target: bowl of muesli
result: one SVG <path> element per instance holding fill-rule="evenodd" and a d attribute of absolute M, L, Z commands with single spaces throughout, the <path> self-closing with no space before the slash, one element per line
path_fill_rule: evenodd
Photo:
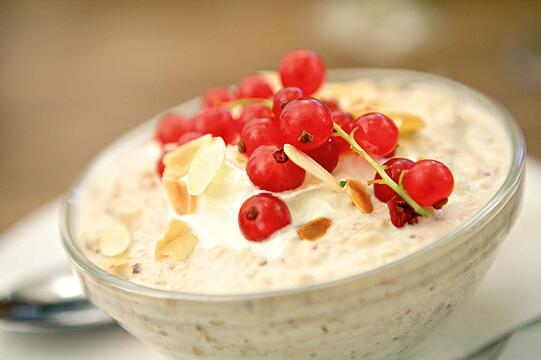
<path fill-rule="evenodd" d="M 525 143 L 519 128 L 507 111 L 483 95 L 459 83 L 435 75 L 396 69 L 326 69 L 318 55 L 310 50 L 294 50 L 283 58 L 277 72 L 262 72 L 245 78 L 235 87 L 215 87 L 200 97 L 168 110 L 117 140 L 97 156 L 67 195 L 62 214 L 63 245 L 87 297 L 138 339 L 173 357 L 185 359 L 385 359 L 409 357 L 421 341 L 476 289 L 516 219 L 523 191 Z"/>

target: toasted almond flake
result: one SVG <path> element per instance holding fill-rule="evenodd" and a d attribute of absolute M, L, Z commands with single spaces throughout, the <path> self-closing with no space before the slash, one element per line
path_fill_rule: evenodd
<path fill-rule="evenodd" d="M 127 249 L 130 243 L 130 234 L 127 228 L 123 225 L 119 223 L 113 223 L 105 228 L 100 235 L 99 245 L 99 249 L 103 255 L 109 257 L 113 257 L 122 253 Z"/>
<path fill-rule="evenodd" d="M 222 165 L 224 161 L 227 147 L 221 137 L 215 137 L 210 144 L 201 147 L 191 162 L 188 172 L 188 178 L 187 185 L 188 193 L 195 196 L 203 193 Z"/>
<path fill-rule="evenodd" d="M 186 260 L 192 253 L 198 241 L 197 237 L 192 233 L 190 227 L 184 222 L 178 219 L 174 219 L 170 221 L 163 237 L 156 243 L 155 252 L 155 257 L 157 260 L 170 259 L 176 264 Z"/>
<path fill-rule="evenodd" d="M 330 173 L 310 157 L 292 145 L 290 144 L 284 144 L 284 151 L 290 160 L 297 165 L 302 168 L 309 173 L 332 187 L 336 191 L 342 191 L 339 181 Z"/>
<path fill-rule="evenodd" d="M 128 267 L 128 262 L 129 258 L 127 254 L 126 253 L 122 253 L 112 258 L 110 258 L 106 265 L 108 271 L 118 276 L 125 277 L 127 273 Z"/>
<path fill-rule="evenodd" d="M 319 217 L 303 225 L 297 229 L 297 234 L 301 239 L 313 241 L 321 237 L 326 234 L 333 222 L 329 219 L 324 217 Z"/>
<path fill-rule="evenodd" d="M 190 165 L 200 148 L 211 143 L 212 139 L 212 135 L 208 134 L 180 146 L 176 149 L 166 154 L 163 160 L 165 167 L 164 175 L 179 178 L 187 174 Z"/>
<path fill-rule="evenodd" d="M 414 114 L 402 112 L 386 112 L 385 114 L 391 118 L 397 125 L 399 129 L 400 135 L 405 136 L 403 135 L 408 135 L 416 132 L 420 130 L 425 127 L 425 122 L 418 116 Z"/>
<path fill-rule="evenodd" d="M 367 214 L 372 212 L 373 208 L 369 193 L 366 187 L 363 183 L 358 180 L 352 179 L 348 179 L 345 188 L 349 195 L 354 205 L 364 213 Z"/>
<path fill-rule="evenodd" d="M 166 194 L 167 198 L 173 209 L 177 214 L 182 215 L 190 214 L 196 211 L 196 201 L 197 201 L 196 197 L 189 195 L 186 184 L 175 177 L 169 176 L 163 176 L 162 181 Z"/>

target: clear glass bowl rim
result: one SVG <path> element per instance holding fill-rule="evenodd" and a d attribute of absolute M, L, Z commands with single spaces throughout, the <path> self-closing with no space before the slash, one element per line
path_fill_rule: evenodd
<path fill-rule="evenodd" d="M 287 296 L 331 287 L 373 276 L 421 256 L 456 239 L 488 222 L 511 197 L 519 187 L 525 167 L 526 146 L 523 134 L 515 120 L 505 108 L 487 96 L 465 85 L 450 79 L 434 74 L 410 70 L 387 68 L 341 68 L 343 69 L 328 69 L 328 77 L 353 80 L 364 77 L 404 77 L 410 79 L 433 81 L 446 84 L 481 103 L 493 107 L 501 116 L 504 129 L 510 138 L 512 153 L 511 164 L 506 178 L 494 196 L 479 210 L 469 219 L 456 229 L 428 245 L 406 256 L 371 270 L 324 282 L 308 285 L 260 292 L 223 294 L 208 294 L 172 291 L 153 288 L 131 282 L 115 276 L 103 270 L 89 260 L 84 254 L 77 241 L 73 228 L 74 212 L 70 200 L 77 197 L 78 189 L 97 160 L 113 146 L 149 125 L 147 123 L 156 121 L 159 115 L 128 132 L 100 151 L 81 173 L 64 198 L 62 202 L 60 213 L 60 229 L 63 246 L 73 266 L 84 273 L 100 281 L 104 281 L 114 287 L 131 293 L 164 299 L 210 302 L 233 301 L 243 301 L 271 297 Z M 195 98 L 182 104 L 197 102 L 199 98 Z M 351 77 L 352 72 L 355 76 Z"/>

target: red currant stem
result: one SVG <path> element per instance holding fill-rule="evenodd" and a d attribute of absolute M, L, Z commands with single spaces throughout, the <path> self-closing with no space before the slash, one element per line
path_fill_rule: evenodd
<path fill-rule="evenodd" d="M 411 198 L 403 188 L 403 187 L 399 185 L 385 172 L 384 168 L 375 161 L 355 140 L 352 133 L 351 135 L 346 132 L 336 123 L 334 123 L 334 130 L 350 145 L 351 149 L 360 155 L 372 166 L 381 177 L 384 183 L 397 193 L 403 199 L 420 215 L 424 217 L 428 216 L 427 210 L 421 206 Z"/>
<path fill-rule="evenodd" d="M 256 98 L 244 98 L 235 100 L 223 103 L 222 106 L 223 106 L 231 110 L 231 109 L 248 105 L 259 103 L 263 104 L 269 107 L 272 107 L 273 100 L 272 99 L 260 98 L 262 99 Z"/>

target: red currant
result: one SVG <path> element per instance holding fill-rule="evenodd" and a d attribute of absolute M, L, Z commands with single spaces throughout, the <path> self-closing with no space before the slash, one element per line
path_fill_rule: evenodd
<path fill-rule="evenodd" d="M 245 125 L 241 133 L 241 138 L 238 145 L 239 151 L 248 155 L 251 155 L 259 146 L 272 144 L 280 146 L 283 146 L 283 136 L 276 121 L 266 118 L 258 118 L 260 119 L 255 119 Z"/>
<path fill-rule="evenodd" d="M 340 151 L 338 146 L 335 142 L 331 136 L 324 144 L 317 148 L 306 153 L 308 155 L 317 162 L 324 168 L 331 173 L 335 169 L 338 163 Z"/>
<path fill-rule="evenodd" d="M 259 75 L 253 75 L 242 79 L 237 88 L 236 96 L 238 99 L 249 98 L 269 98 L 273 97 L 273 91 L 270 85 L 265 78 Z"/>
<path fill-rule="evenodd" d="M 291 216 L 287 205 L 280 199 L 268 193 L 261 193 L 248 198 L 242 205 L 239 211 L 238 218 L 239 226 L 242 233 L 248 240 L 258 242 L 265 240 L 275 232 L 291 223 Z"/>
<path fill-rule="evenodd" d="M 293 145 L 304 151 L 312 150 L 317 148 L 323 144 L 332 134 L 333 128 L 333 121 L 328 107 L 318 100 L 313 98 L 302 98 L 288 103 L 284 108 L 280 117 L 280 126 L 285 137 L 288 142 Z"/>
<path fill-rule="evenodd" d="M 316 92 L 323 82 L 325 78 L 325 65 L 314 50 L 299 49 L 290 52 L 283 58 L 279 66 L 279 72 L 282 84 L 286 87 L 295 86 L 299 88 L 303 91 L 304 95 L 308 96 Z"/>
<path fill-rule="evenodd" d="M 241 129 L 253 119 L 264 118 L 272 118 L 272 113 L 269 107 L 263 104 L 259 104 L 251 104 L 244 107 L 241 112 L 237 120 L 239 123 Z"/>
<path fill-rule="evenodd" d="M 177 144 L 179 146 L 189 142 L 198 138 L 204 135 L 202 132 L 196 131 L 191 131 L 184 134 L 178 139 Z"/>
<path fill-rule="evenodd" d="M 305 175 L 305 171 L 290 160 L 285 153 L 282 148 L 276 145 L 264 145 L 258 147 L 250 156 L 247 161 L 246 170 L 249 177 L 253 184 L 262 189 L 275 192 L 280 192 L 297 188 L 304 182 Z"/>
<path fill-rule="evenodd" d="M 214 136 L 221 136 L 226 143 L 230 144 L 236 141 L 237 136 L 235 123 L 230 113 L 227 109 L 219 107 L 212 107 L 201 111 L 200 113 L 193 118 L 196 131 L 206 134 L 211 134 Z"/>
<path fill-rule="evenodd" d="M 414 162 L 408 159 L 404 158 L 392 158 L 384 163 L 385 171 L 390 178 L 398 184 L 400 176 L 403 171 L 408 169 L 413 166 Z M 374 183 L 374 194 L 380 201 L 385 202 L 389 201 L 392 198 L 398 194 L 388 186 L 383 184 Z M 381 176 L 376 172 L 374 180 L 382 180 Z"/>
<path fill-rule="evenodd" d="M 290 101 L 298 99 L 304 96 L 302 90 L 296 87 L 286 87 L 281 89 L 275 93 L 273 102 L 273 106 L 272 110 L 276 119 L 278 119 L 283 109 Z"/>
<path fill-rule="evenodd" d="M 448 198 L 453 191 L 454 183 L 454 179 L 452 173 L 448 167 L 439 161 L 426 159 L 418 161 L 410 168 L 406 172 L 403 178 L 403 186 L 407 193 L 421 206 L 431 206 L 439 203 Z"/>
<path fill-rule="evenodd" d="M 193 128 L 193 124 L 190 120 L 179 114 L 170 113 L 163 116 L 160 120 L 157 126 L 156 131 L 156 138 L 161 144 L 172 143 L 177 141 L 181 135 L 192 130 Z"/>
<path fill-rule="evenodd" d="M 340 111 L 340 106 L 337 100 L 333 99 L 326 99 L 322 101 L 328 106 L 331 111 L 331 112 Z"/>
<path fill-rule="evenodd" d="M 333 121 L 339 125 L 345 132 L 349 134 L 351 132 L 354 120 L 351 114 L 346 112 L 340 111 L 333 111 L 332 114 Z M 344 138 L 338 136 L 335 136 L 334 139 L 340 150 L 340 153 L 346 153 L 350 151 L 350 146 Z"/>
<path fill-rule="evenodd" d="M 226 102 L 233 100 L 234 97 L 233 94 L 229 88 L 223 86 L 219 86 L 210 89 L 204 94 L 202 102 L 203 102 L 203 108 L 218 106 Z"/>
<path fill-rule="evenodd" d="M 362 115 L 353 123 L 353 128 L 357 128 L 354 137 L 358 144 L 371 155 L 383 157 L 392 152 L 398 144 L 398 137 L 399 133 L 396 124 L 389 118 L 383 114 L 374 112 Z"/>
<path fill-rule="evenodd" d="M 417 223 L 419 215 L 406 203 L 400 196 L 396 195 L 387 202 L 387 205 L 390 217 L 391 222 L 394 226 L 398 228 L 403 227 L 406 223 L 411 225 Z"/>

